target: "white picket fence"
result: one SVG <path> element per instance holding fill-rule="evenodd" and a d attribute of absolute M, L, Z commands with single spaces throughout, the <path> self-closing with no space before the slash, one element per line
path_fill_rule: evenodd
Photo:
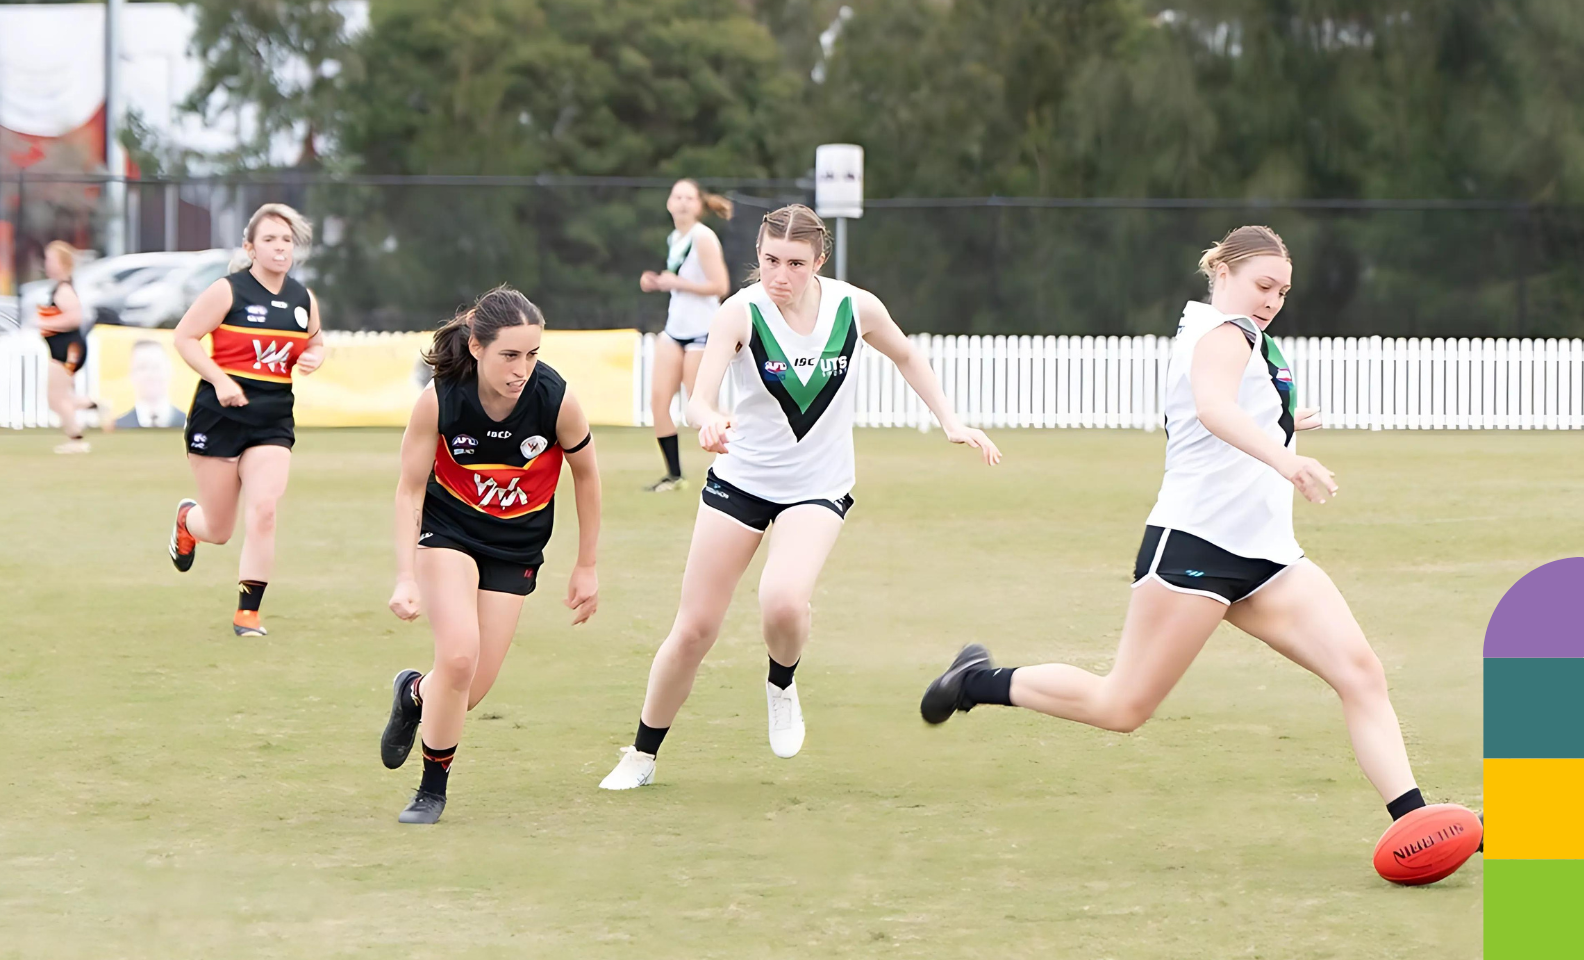
<path fill-rule="evenodd" d="M 1320 407 L 1330 428 L 1368 429 L 1584 429 L 1584 340 L 1408 339 L 1370 338 L 1279 338 L 1298 388 L 1300 406 Z M 1166 337 L 938 336 L 919 334 L 910 339 L 930 360 L 953 406 L 969 424 L 986 428 L 1109 428 L 1156 429 L 1161 423 L 1161 393 L 1171 341 Z M 47 348 L 34 333 L 0 335 L 0 427 L 50 426 L 46 386 Z M 859 426 L 930 428 L 934 419 L 886 358 L 866 348 L 857 367 Z M 650 374 L 655 334 L 635 343 L 631 422 L 651 426 Z M 88 365 L 76 377 L 79 392 L 94 393 L 98 375 L 97 351 L 90 347 Z M 734 403 L 729 382 L 722 402 L 729 408 Z M 672 416 L 681 417 L 681 400 L 675 400 Z M 372 335 L 337 333 L 332 337 L 367 337 Z"/>
<path fill-rule="evenodd" d="M 1364 429 L 1584 429 L 1584 340 L 1365 338 L 1278 338 L 1297 385 L 1300 406 L 1321 408 L 1328 427 Z M 1127 428 L 1153 430 L 1161 425 L 1161 399 L 1171 340 L 1167 337 L 941 336 L 919 334 L 910 339 L 927 356 L 956 412 L 969 424 L 983 428 Z M 858 425 L 928 429 L 935 421 L 890 362 L 876 351 L 865 349 L 858 364 Z M 651 425 L 648 375 L 655 336 L 646 334 L 635 355 L 634 420 Z M 680 414 L 680 401 L 673 403 L 673 416 Z"/>

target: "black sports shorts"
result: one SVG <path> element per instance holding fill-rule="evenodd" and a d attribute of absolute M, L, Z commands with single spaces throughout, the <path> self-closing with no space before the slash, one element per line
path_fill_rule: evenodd
<path fill-rule="evenodd" d="M 537 574 L 543 563 L 526 565 L 483 555 L 462 542 L 428 530 L 421 530 L 418 544 L 421 548 L 454 550 L 465 554 L 474 560 L 479 576 L 479 590 L 527 596 L 536 590 Z"/>
<path fill-rule="evenodd" d="M 52 359 L 64 365 L 69 373 L 75 373 L 85 364 L 87 356 L 87 341 L 79 329 L 49 334 L 45 339 Z"/>
<path fill-rule="evenodd" d="M 755 530 L 763 533 L 780 514 L 791 507 L 812 504 L 827 508 L 844 520 L 854 501 L 850 493 L 837 500 L 813 499 L 784 504 L 772 502 L 746 492 L 720 479 L 710 469 L 701 494 L 702 503 Z"/>
<path fill-rule="evenodd" d="M 194 403 L 190 410 L 184 433 L 187 451 L 191 454 L 227 459 L 238 457 L 249 447 L 275 445 L 290 449 L 294 444 L 294 418 L 290 415 L 259 425 L 245 423 L 225 416 L 206 404 Z"/>
<path fill-rule="evenodd" d="M 1152 577 L 1174 591 L 1206 596 L 1229 605 L 1249 597 L 1288 567 L 1269 560 L 1238 556 L 1194 535 L 1181 531 L 1151 525 L 1147 528 L 1135 563 L 1134 586 Z"/>

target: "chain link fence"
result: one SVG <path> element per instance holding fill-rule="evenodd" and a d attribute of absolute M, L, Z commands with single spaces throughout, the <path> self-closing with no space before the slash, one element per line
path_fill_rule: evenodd
<path fill-rule="evenodd" d="M 1172 333 L 1182 302 L 1204 294 L 1195 266 L 1201 250 L 1234 226 L 1267 223 L 1287 239 L 1295 262 L 1294 295 L 1280 322 L 1284 335 L 1427 337 L 1576 337 L 1584 334 L 1584 208 L 1472 202 L 1273 202 L 985 198 L 874 200 L 849 228 L 849 279 L 880 294 L 906 330 L 942 334 L 1133 335 Z M 102 179 L 0 175 L 0 296 L 11 279 L 40 277 L 43 245 L 54 238 L 101 251 L 114 230 L 128 253 L 236 246 L 248 214 L 267 200 L 291 203 L 314 220 L 318 238 L 300 273 L 322 299 L 328 324 L 343 329 L 399 330 L 428 328 L 488 287 L 507 281 L 531 295 L 557 328 L 661 328 L 666 299 L 638 291 L 638 274 L 664 264 L 669 179 L 541 177 L 345 177 L 313 176 L 130 182 L 120 220 L 108 216 Z M 740 214 L 730 223 L 715 221 L 735 283 L 753 264 L 753 241 L 762 213 L 783 202 L 812 200 L 803 181 L 716 181 L 704 184 L 737 200 Z"/>

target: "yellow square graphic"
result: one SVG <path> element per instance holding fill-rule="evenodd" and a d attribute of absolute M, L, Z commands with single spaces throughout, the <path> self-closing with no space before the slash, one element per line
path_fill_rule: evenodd
<path fill-rule="evenodd" d="M 1485 856 L 1490 859 L 1584 859 L 1584 759 L 1488 759 L 1484 760 L 1486 834 Z"/>

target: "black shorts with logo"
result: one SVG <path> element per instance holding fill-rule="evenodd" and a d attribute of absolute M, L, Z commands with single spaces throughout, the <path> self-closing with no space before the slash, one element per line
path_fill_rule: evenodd
<path fill-rule="evenodd" d="M 74 373 L 81 369 L 86 362 L 87 356 L 87 342 L 80 329 L 50 334 L 45 338 L 52 360 L 63 364 L 69 373 Z"/>
<path fill-rule="evenodd" d="M 1146 530 L 1135 564 L 1134 586 L 1153 576 L 1173 591 L 1207 596 L 1229 605 L 1247 598 L 1280 574 L 1288 566 L 1264 559 L 1241 557 L 1187 532 L 1150 525 Z"/>
<path fill-rule="evenodd" d="M 472 558 L 478 570 L 479 578 L 479 590 L 527 596 L 535 590 L 541 563 L 526 565 L 484 555 L 460 541 L 427 529 L 421 529 L 418 546 L 422 548 L 455 550 Z"/>
<path fill-rule="evenodd" d="M 746 492 L 720 479 L 710 469 L 701 494 L 702 504 L 714 509 L 756 531 L 763 532 L 783 512 L 791 507 L 812 504 L 827 508 L 844 520 L 854 501 L 850 493 L 837 500 L 813 499 L 784 504 L 772 502 Z"/>
<path fill-rule="evenodd" d="M 249 447 L 274 445 L 291 449 L 294 444 L 294 418 L 290 415 L 271 419 L 262 424 L 252 424 L 228 417 L 206 404 L 194 403 L 189 413 L 184 433 L 187 451 L 196 455 L 228 459 L 238 457 Z"/>

